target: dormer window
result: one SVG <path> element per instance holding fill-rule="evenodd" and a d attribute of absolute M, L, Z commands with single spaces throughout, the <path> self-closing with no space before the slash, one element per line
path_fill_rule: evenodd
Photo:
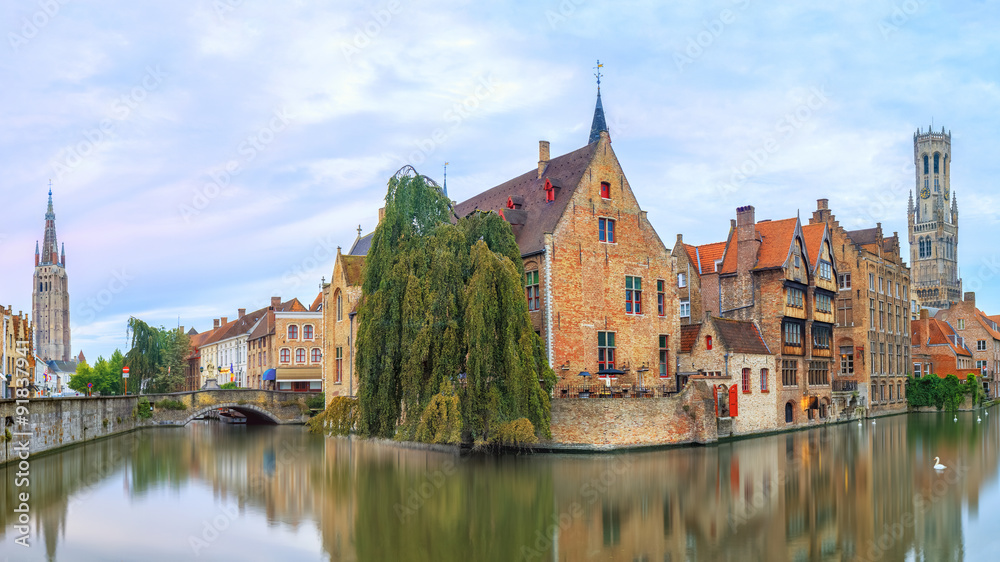
<path fill-rule="evenodd" d="M 706 335 L 705 337 L 706 345 L 706 349 L 708 350 L 712 350 L 712 336 L 710 335 Z"/>
<path fill-rule="evenodd" d="M 550 202 L 554 201 L 555 197 L 555 191 L 559 186 L 552 183 L 551 179 L 547 178 L 544 185 L 544 189 L 546 192 L 546 201 Z"/>
<path fill-rule="evenodd" d="M 601 182 L 601 197 L 604 199 L 611 199 L 610 192 L 610 182 Z"/>

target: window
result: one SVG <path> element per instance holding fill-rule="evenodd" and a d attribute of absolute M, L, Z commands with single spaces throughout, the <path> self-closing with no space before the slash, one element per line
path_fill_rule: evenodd
<path fill-rule="evenodd" d="M 664 286 L 665 284 L 663 280 L 657 280 L 657 308 L 659 316 L 665 316 L 665 299 Z"/>
<path fill-rule="evenodd" d="M 342 365 L 343 361 L 343 347 L 336 347 L 335 352 L 335 383 L 342 383 L 342 377 L 343 369 Z"/>
<path fill-rule="evenodd" d="M 762 368 L 760 372 L 760 392 L 769 392 L 768 380 L 769 372 L 768 368 Z"/>
<path fill-rule="evenodd" d="M 964 330 L 965 328 L 965 320 L 963 319 L 958 319 L 958 329 L 960 330 Z"/>
<path fill-rule="evenodd" d="M 792 347 L 801 347 L 802 343 L 802 325 L 795 322 L 786 322 L 784 325 L 784 345 Z"/>
<path fill-rule="evenodd" d="M 988 361 L 982 360 L 978 360 L 974 363 L 976 364 L 976 368 L 982 373 L 984 373 L 986 368 L 988 364 Z"/>
<path fill-rule="evenodd" d="M 814 325 L 813 328 L 813 345 L 814 349 L 820 349 L 829 350 L 830 348 L 831 332 L 830 327 Z"/>
<path fill-rule="evenodd" d="M 902 384 L 898 381 L 896 385 L 897 391 L 897 400 L 902 401 L 904 398 L 902 388 Z"/>
<path fill-rule="evenodd" d="M 934 182 L 934 189 L 935 193 L 938 193 L 940 189 L 939 179 L 935 177 Z M 890 386 L 890 390 L 891 392 L 891 388 Z"/>
<path fill-rule="evenodd" d="M 641 303 L 641 296 L 642 292 L 641 287 L 641 277 L 625 276 L 626 299 L 625 300 L 625 310 L 627 314 L 642 314 Z"/>
<path fill-rule="evenodd" d="M 829 384 L 829 364 L 825 361 L 810 361 L 808 378 L 809 385 L 825 385 Z"/>
<path fill-rule="evenodd" d="M 839 285 L 840 290 L 851 290 L 851 273 L 843 273 L 838 275 Z"/>
<path fill-rule="evenodd" d="M 688 299 L 684 299 L 679 302 L 680 318 L 690 318 L 690 303 Z"/>
<path fill-rule="evenodd" d="M 679 288 L 683 288 L 687 286 L 687 277 L 686 273 L 679 273 L 677 277 L 678 277 L 678 286 Z"/>
<path fill-rule="evenodd" d="M 818 312 L 825 313 L 832 313 L 832 299 L 830 296 L 821 294 L 816 294 L 816 308 Z"/>
<path fill-rule="evenodd" d="M 303 328 L 303 339 L 308 340 L 314 339 L 314 326 L 306 324 Z"/>
<path fill-rule="evenodd" d="M 895 295 L 897 299 L 900 298 L 900 285 L 897 281 L 897 283 L 895 283 Z"/>
<path fill-rule="evenodd" d="M 883 301 L 878 301 L 879 313 L 879 331 L 884 331 L 884 305 Z"/>
<path fill-rule="evenodd" d="M 870 298 L 870 329 L 875 330 L 875 300 Z"/>
<path fill-rule="evenodd" d="M 305 363 L 306 359 L 306 350 L 303 348 L 297 348 L 295 352 L 295 357 L 296 363 Z"/>
<path fill-rule="evenodd" d="M 878 280 L 878 289 L 879 293 L 883 293 L 884 292 L 883 287 L 883 277 L 879 277 Z"/>
<path fill-rule="evenodd" d="M 742 368 L 742 393 L 750 393 L 752 389 L 751 388 L 751 368 Z"/>
<path fill-rule="evenodd" d="M 986 351 L 987 349 L 986 340 L 978 340 L 977 343 L 977 351 Z"/>
<path fill-rule="evenodd" d="M 880 386 L 880 401 L 885 401 L 885 384 L 883 381 Z"/>
<path fill-rule="evenodd" d="M 841 369 L 840 370 L 842 375 L 854 375 L 854 361 L 853 348 L 850 346 L 842 346 L 840 349 Z"/>
<path fill-rule="evenodd" d="M 913 365 L 913 369 L 914 377 L 917 378 L 921 378 L 922 374 L 921 369 L 921 364 L 919 363 L 914 363 Z"/>
<path fill-rule="evenodd" d="M 934 173 L 937 174 L 939 173 L 939 166 L 940 154 L 935 152 L 934 157 Z"/>
<path fill-rule="evenodd" d="M 797 360 L 782 360 L 782 382 L 783 386 L 797 386 Z"/>
<path fill-rule="evenodd" d="M 888 397 L 890 402 L 893 401 L 893 385 L 890 383 L 888 386 Z"/>
<path fill-rule="evenodd" d="M 659 335 L 659 375 L 662 379 L 668 377 L 668 335 Z"/>
<path fill-rule="evenodd" d="M 336 317 L 337 321 L 342 321 L 343 317 L 342 316 L 343 307 L 342 309 L 342 294 L 338 291 L 336 301 Z"/>
<path fill-rule="evenodd" d="M 711 335 L 707 335 L 705 336 L 706 348 L 708 350 L 712 350 L 712 337 Z"/>
<path fill-rule="evenodd" d="M 615 368 L 615 332 L 598 332 L 598 360 L 599 370 L 611 369 Z"/>
<path fill-rule="evenodd" d="M 804 308 L 804 294 L 802 290 L 789 287 L 790 288 L 786 288 L 786 305 L 793 308 Z"/>
<path fill-rule="evenodd" d="M 290 350 L 287 348 L 282 348 L 279 353 L 280 353 L 280 363 L 290 363 Z"/>
<path fill-rule="evenodd" d="M 869 273 L 869 283 L 868 290 L 873 291 L 874 291 L 875 287 L 875 278 L 874 273 Z"/>
<path fill-rule="evenodd" d="M 601 186 L 600 190 L 601 198 L 606 199 L 611 199 L 610 192 L 610 182 L 601 182 Z"/>
<path fill-rule="evenodd" d="M 832 267 L 829 262 L 821 261 L 819 269 L 819 274 L 821 279 L 832 280 Z"/>
<path fill-rule="evenodd" d="M 311 363 L 320 363 L 322 359 L 322 354 L 320 348 L 313 348 L 311 351 Z"/>
<path fill-rule="evenodd" d="M 289 325 L 287 329 L 287 339 L 292 340 L 298 340 L 298 326 L 294 325 Z"/>
<path fill-rule="evenodd" d="M 540 306 L 539 287 L 539 274 L 538 270 L 526 272 L 526 293 L 529 311 L 539 310 Z"/>
<path fill-rule="evenodd" d="M 794 256 L 794 267 L 797 268 L 801 266 L 800 256 L 796 253 Z"/>
<path fill-rule="evenodd" d="M 613 219 L 599 218 L 599 241 L 613 243 L 615 242 L 615 222 Z"/>

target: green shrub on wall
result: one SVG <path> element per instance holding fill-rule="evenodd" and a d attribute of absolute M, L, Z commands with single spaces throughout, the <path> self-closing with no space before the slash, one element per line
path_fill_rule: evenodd
<path fill-rule="evenodd" d="M 155 405 L 156 407 L 161 409 L 176 410 L 186 410 L 187 406 L 182 402 L 177 400 L 171 399 L 163 399 L 156 402 Z"/>
<path fill-rule="evenodd" d="M 981 404 L 985 394 L 976 376 L 970 374 L 965 381 L 961 381 L 954 375 L 949 375 L 944 378 L 933 376 L 927 376 L 920 378 L 909 377 L 907 381 L 907 403 L 913 407 L 926 407 L 933 406 L 940 410 L 955 411 L 961 406 L 966 397 L 971 397 L 973 405 Z"/>
<path fill-rule="evenodd" d="M 339 396 L 332 399 L 326 409 L 306 422 L 311 432 L 323 434 L 338 435 L 348 435 L 354 428 L 358 418 L 358 400 L 347 397 Z"/>

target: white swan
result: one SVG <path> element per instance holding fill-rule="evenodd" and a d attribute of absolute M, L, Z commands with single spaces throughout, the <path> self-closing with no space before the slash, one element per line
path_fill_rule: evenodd
<path fill-rule="evenodd" d="M 935 457 L 935 463 L 933 467 L 936 470 L 943 470 L 947 468 L 947 467 L 939 462 L 939 457 Z"/>
<path fill-rule="evenodd" d="M 862 422 L 859 418 L 858 422 L 858 426 L 860 427 L 862 426 Z"/>
<path fill-rule="evenodd" d="M 977 422 L 981 422 L 982 420 L 980 419 L 982 418 L 977 415 Z"/>
<path fill-rule="evenodd" d="M 957 416 L 955 416 L 953 421 L 956 422 L 957 422 Z"/>
<path fill-rule="evenodd" d="M 876 420 L 873 419 L 872 421 L 872 425 L 875 425 L 876 424 Z"/>

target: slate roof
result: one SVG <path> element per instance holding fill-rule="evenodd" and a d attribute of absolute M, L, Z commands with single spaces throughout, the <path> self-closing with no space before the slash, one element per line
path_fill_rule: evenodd
<path fill-rule="evenodd" d="M 453 212 L 459 217 L 464 217 L 477 210 L 486 211 L 498 211 L 505 208 L 508 198 L 518 195 L 524 199 L 522 209 L 526 212 L 525 224 L 515 232 L 515 238 L 523 256 L 539 253 L 544 249 L 544 233 L 553 232 L 557 224 L 595 153 L 598 143 L 593 143 L 574 151 L 550 160 L 540 179 L 535 168 L 515 178 L 494 187 L 456 205 Z M 555 201 L 546 201 L 545 183 L 548 178 L 556 187 Z"/>
<path fill-rule="evenodd" d="M 701 327 L 701 324 L 689 324 L 687 325 L 682 325 L 681 330 L 680 353 L 691 353 Z"/>
<path fill-rule="evenodd" d="M 769 355 L 770 352 L 762 338 L 760 332 L 755 323 L 721 318 L 713 318 L 718 336 L 722 343 L 730 352 L 761 355 Z"/>
<path fill-rule="evenodd" d="M 51 373 L 76 373 L 78 362 L 76 361 L 66 361 L 49 360 L 46 363 Z"/>
<path fill-rule="evenodd" d="M 877 228 L 868 228 L 866 229 L 862 229 L 850 231 L 845 231 L 845 234 L 850 238 L 853 243 L 860 245 L 877 244 Z"/>
<path fill-rule="evenodd" d="M 347 255 L 362 256 L 366 256 L 370 248 L 374 232 L 372 232 L 355 240 Z"/>

